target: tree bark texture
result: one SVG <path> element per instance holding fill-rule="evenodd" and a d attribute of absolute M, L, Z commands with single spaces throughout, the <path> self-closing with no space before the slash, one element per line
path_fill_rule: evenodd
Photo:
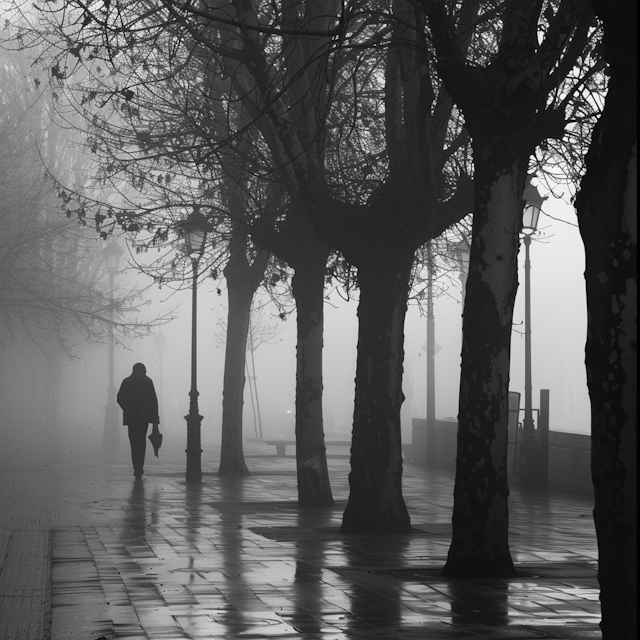
<path fill-rule="evenodd" d="M 326 460 L 324 438 L 322 403 L 323 383 L 323 332 L 324 280 L 330 248 L 317 237 L 305 216 L 292 208 L 288 213 L 287 220 L 280 223 L 277 232 L 272 221 L 255 225 L 252 231 L 252 240 L 259 246 L 286 262 L 296 272 L 292 279 L 292 294 L 296 303 L 297 349 L 295 426 L 298 491 L 298 504 L 305 507 L 318 507 L 334 505 Z"/>
<path fill-rule="evenodd" d="M 602 613 L 601 627 L 604 640 L 625 640 L 637 637 L 637 212 L 637 4 L 633 2 L 593 3 L 604 23 L 606 56 L 610 66 L 610 80 L 604 111 L 594 130 L 587 160 L 587 169 L 576 204 L 580 228 L 586 251 L 586 282 L 588 317 L 586 356 L 587 379 L 591 403 L 592 471 L 595 499 L 594 518 L 599 548 L 598 575 Z"/>
<path fill-rule="evenodd" d="M 218 472 L 219 476 L 242 476 L 250 474 L 243 455 L 243 412 L 247 339 L 251 313 L 251 304 L 256 290 L 262 280 L 266 266 L 266 258 L 259 253 L 255 258 L 253 263 L 249 265 L 245 252 L 246 242 L 242 242 L 237 250 L 232 250 L 232 255 L 224 270 L 224 274 L 228 285 L 228 303 L 227 334 L 225 350 L 225 362 L 223 382 L 221 459 Z"/>
<path fill-rule="evenodd" d="M 218 475 L 225 476 L 241 476 L 250 474 L 243 456 L 243 432 L 242 428 L 247 337 L 250 319 L 250 311 L 255 289 L 240 284 L 236 284 L 227 278 L 228 288 L 228 301 L 227 332 L 225 350 L 225 362 L 223 383 L 221 456 Z"/>
<path fill-rule="evenodd" d="M 291 31 L 282 37 L 283 46 L 277 70 L 271 63 L 272 53 L 265 54 L 262 35 L 250 28 L 225 30 L 225 46 L 235 54 L 225 61 L 234 88 L 249 116 L 254 119 L 269 149 L 272 173 L 287 190 L 291 202 L 298 201 L 318 236 L 358 268 L 368 292 L 361 298 L 359 362 L 357 368 L 353 459 L 357 459 L 351 475 L 355 492 L 343 522 L 343 529 L 392 531 L 409 529 L 409 520 L 400 490 L 401 458 L 399 412 L 401 403 L 402 337 L 411 259 L 417 248 L 466 215 L 468 208 L 436 212 L 437 202 L 446 196 L 442 170 L 447 158 L 443 148 L 432 149 L 434 139 L 446 144 L 442 133 L 451 112 L 450 100 L 437 108 L 424 35 L 420 33 L 414 3 L 402 0 L 391 3 L 396 16 L 385 74 L 385 136 L 389 166 L 388 177 L 366 204 L 338 197 L 342 191 L 325 170 L 325 126 L 327 114 L 335 106 L 360 99 L 348 89 L 338 101 L 326 77 L 339 77 L 349 57 L 332 59 L 332 17 L 338 15 L 339 4 L 334 0 L 308 3 L 302 16 L 295 5 L 284 4 L 283 19 Z M 252 27 L 258 18 L 251 3 L 232 3 L 234 18 Z M 340 149 L 332 148 L 330 153 L 340 155 Z"/>
<path fill-rule="evenodd" d="M 292 290 L 296 302 L 297 322 L 296 413 L 295 427 L 296 441 L 296 456 L 298 487 L 298 504 L 302 507 L 312 507 L 333 506 L 333 501 L 326 458 L 326 449 L 324 441 L 322 397 L 323 385 L 323 364 L 322 360 L 323 338 L 324 279 L 326 267 L 326 256 L 323 251 L 314 261 L 313 256 L 303 264 L 299 264 L 292 279 Z"/>
<path fill-rule="evenodd" d="M 410 519 L 402 494 L 402 456 L 400 414 L 403 398 L 402 387 L 404 326 L 411 268 L 414 255 L 411 251 L 395 254 L 395 259 L 361 261 L 358 265 L 358 279 L 360 290 L 358 310 L 359 325 L 355 399 L 351 455 L 350 493 L 341 528 L 342 533 L 371 533 L 410 532 Z"/>
<path fill-rule="evenodd" d="M 475 184 L 476 188 L 470 266 L 463 315 L 463 338 L 455 486 L 454 490 L 453 535 L 443 575 L 511 576 L 515 574 L 508 543 L 508 526 L 507 443 L 510 352 L 513 309 L 517 287 L 517 256 L 520 224 L 517 179 L 523 163 L 526 169 L 526 154 L 522 163 L 515 159 L 510 167 L 504 163 L 509 154 L 503 149 L 493 148 L 494 154 L 484 154 L 484 162 L 476 162 Z"/>
<path fill-rule="evenodd" d="M 509 368 L 512 317 L 517 284 L 517 253 L 522 207 L 521 198 L 527 174 L 528 161 L 536 146 L 547 138 L 562 138 L 566 122 L 564 105 L 549 99 L 548 91 L 566 78 L 587 38 L 593 17 L 590 5 L 583 0 L 560 3 L 545 9 L 545 16 L 555 24 L 539 39 L 542 4 L 519 0 L 503 3 L 495 55 L 483 66 L 470 57 L 462 40 L 469 37 L 464 21 L 473 17 L 472 3 L 467 3 L 458 23 L 447 0 L 422 0 L 420 4 L 427 15 L 437 56 L 437 67 L 448 91 L 465 116 L 465 124 L 473 141 L 475 196 L 472 247 L 463 320 L 463 343 L 452 545 L 443 571 L 444 575 L 496 576 L 516 575 L 508 546 L 508 492 L 506 468 Z"/>

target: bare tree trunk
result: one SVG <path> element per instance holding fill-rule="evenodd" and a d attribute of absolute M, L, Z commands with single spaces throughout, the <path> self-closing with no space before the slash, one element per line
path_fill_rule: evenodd
<path fill-rule="evenodd" d="M 244 368 L 246 357 L 247 336 L 250 319 L 250 310 L 254 292 L 251 288 L 235 284 L 227 276 L 228 288 L 228 303 L 227 330 L 225 350 L 225 362 L 223 384 L 223 400 L 221 457 L 218 475 L 225 476 L 240 476 L 249 474 L 243 455 L 243 432 L 242 428 L 244 387 L 245 383 Z"/>
<path fill-rule="evenodd" d="M 324 279 L 326 270 L 326 255 L 324 251 L 317 255 L 309 255 L 304 264 L 299 264 L 292 281 L 293 294 L 296 302 L 297 322 L 296 415 L 296 452 L 299 505 L 317 507 L 334 505 L 329 479 L 324 438 L 322 405 L 323 375 L 322 350 L 323 344 Z"/>
<path fill-rule="evenodd" d="M 402 494 L 402 458 L 400 412 L 404 398 L 402 388 L 404 327 L 411 269 L 414 255 L 411 251 L 396 254 L 394 258 L 361 260 L 358 264 L 358 276 L 360 295 L 358 310 L 359 324 L 355 403 L 351 454 L 350 493 L 343 519 L 341 531 L 347 533 L 410 532 L 410 519 Z"/>
<path fill-rule="evenodd" d="M 295 420 L 298 497 L 300 506 L 325 506 L 333 504 L 333 500 L 326 461 L 322 412 L 323 368 L 324 279 L 330 248 L 316 236 L 304 216 L 297 216 L 292 213 L 286 223 L 279 225 L 279 232 L 274 231 L 272 223 L 256 225 L 252 232 L 252 238 L 255 243 L 287 263 L 295 272 L 292 282 L 292 293 L 296 303 L 297 333 L 296 410 Z"/>
<path fill-rule="evenodd" d="M 587 169 L 576 204 L 580 228 L 586 251 L 586 281 L 588 316 L 586 355 L 587 378 L 591 403 L 592 458 L 591 467 L 595 498 L 594 519 L 598 541 L 600 597 L 602 610 L 601 628 L 604 640 L 626 640 L 637 637 L 637 221 L 636 217 L 637 169 L 637 2 L 606 3 L 598 1 L 593 4 L 604 23 L 606 56 L 610 66 L 610 79 L 604 112 L 594 130 L 587 160 Z"/>
<path fill-rule="evenodd" d="M 229 305 L 228 312 L 223 385 L 223 401 L 221 457 L 218 476 L 241 476 L 250 474 L 244 460 L 242 422 L 243 412 L 247 338 L 250 320 L 250 311 L 253 297 L 263 278 L 268 258 L 259 252 L 250 266 L 246 254 L 246 233 L 240 241 L 235 237 L 232 241 L 238 244 L 231 249 L 231 256 L 224 270 L 224 274 L 227 281 Z"/>
<path fill-rule="evenodd" d="M 527 155 L 509 165 L 504 158 L 513 157 L 506 149 L 494 149 L 492 154 L 486 154 L 484 162 L 476 162 L 475 185 L 476 192 L 470 265 L 463 315 L 463 338 L 455 486 L 454 490 L 453 537 L 443 575 L 513 576 L 515 572 L 508 545 L 508 526 L 507 443 L 510 352 L 513 309 L 517 287 L 517 260 L 520 205 L 517 181 L 522 166 L 526 169 Z"/>
<path fill-rule="evenodd" d="M 446 87 L 465 117 L 465 125 L 473 141 L 475 194 L 473 239 L 463 325 L 463 360 L 461 378 L 452 543 L 443 573 L 450 575 L 509 576 L 515 572 L 508 548 L 508 526 L 506 460 L 510 342 L 513 307 L 517 285 L 516 259 L 522 196 L 529 159 L 538 144 L 548 138 L 562 138 L 565 130 L 565 106 L 554 100 L 550 92 L 564 80 L 587 43 L 594 18 L 589 1 L 581 0 L 552 4 L 516 1 L 504 3 L 496 27 L 499 31 L 495 55 L 483 62 L 473 57 L 473 51 L 467 48 L 479 2 L 468 2 L 463 10 L 444 0 L 424 0 L 419 3 L 427 16 L 437 57 L 436 65 Z M 542 10 L 545 19 L 555 26 L 539 39 Z"/>

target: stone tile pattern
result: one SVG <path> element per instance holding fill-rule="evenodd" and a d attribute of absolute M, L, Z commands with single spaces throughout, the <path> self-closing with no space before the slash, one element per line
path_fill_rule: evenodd
<path fill-rule="evenodd" d="M 299 510 L 296 505 L 294 459 L 267 455 L 248 459 L 251 477 L 227 481 L 207 472 L 199 489 L 185 485 L 179 460 L 165 462 L 165 469 L 156 465 L 142 483 L 129 479 L 127 465 L 110 473 L 108 496 L 79 507 L 91 517 L 76 525 L 53 529 L 53 638 L 148 638 L 152 639 L 203 638 L 301 638 L 331 640 L 351 638 L 600 638 L 595 539 L 589 504 L 582 496 L 512 493 L 512 551 L 523 577 L 510 580 L 444 580 L 439 574 L 449 548 L 452 476 L 406 464 L 406 496 L 415 530 L 407 536 L 342 536 L 338 530 L 347 495 L 348 459 L 330 459 L 336 505 L 335 509 Z"/>
<path fill-rule="evenodd" d="M 344 536 L 338 530 L 348 494 L 348 457 L 329 457 L 336 506 L 331 509 L 297 509 L 294 457 L 280 457 L 256 444 L 248 448 L 247 463 L 252 475 L 242 479 L 217 478 L 216 450 L 204 452 L 202 485 L 194 487 L 184 482 L 184 443 L 166 439 L 160 458 L 148 461 L 145 480 L 134 483 L 125 452 L 119 461 L 91 460 L 49 467 L 45 474 L 49 496 L 47 517 L 52 536 L 52 639 L 58 640 L 218 638 L 339 640 L 361 638 L 514 638 L 600 638 L 596 570 L 597 549 L 589 499 L 564 492 L 526 493 L 513 486 L 510 499 L 511 549 L 521 577 L 507 580 L 453 580 L 440 577 L 450 542 L 453 474 L 444 470 L 430 471 L 410 463 L 405 464 L 405 497 L 411 513 L 414 532 L 403 536 Z"/>
<path fill-rule="evenodd" d="M 45 489 L 42 477 L 37 474 L 2 472 L 0 476 L 0 593 L 0 640 L 40 640 L 49 636 L 51 609 L 51 535 L 48 525 L 48 519 L 42 517 L 46 507 Z"/>

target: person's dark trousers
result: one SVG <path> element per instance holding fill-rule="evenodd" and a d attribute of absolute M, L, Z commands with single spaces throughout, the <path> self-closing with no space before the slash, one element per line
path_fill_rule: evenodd
<path fill-rule="evenodd" d="M 131 454 L 135 477 L 138 478 L 142 476 L 144 472 L 144 464 L 146 449 L 146 436 L 148 427 L 148 423 L 128 424 L 128 432 L 131 449 Z"/>

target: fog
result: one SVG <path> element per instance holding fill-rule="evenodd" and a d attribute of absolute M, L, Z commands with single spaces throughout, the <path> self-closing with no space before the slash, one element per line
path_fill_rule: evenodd
<path fill-rule="evenodd" d="M 539 407 L 539 389 L 550 389 L 550 426 L 551 430 L 590 433 L 590 410 L 584 363 L 584 348 L 586 337 L 586 299 L 584 283 L 584 251 L 572 206 L 561 200 L 550 197 L 544 204 L 538 232 L 531 246 L 531 303 L 533 407 Z M 435 302 L 435 340 L 440 349 L 435 358 L 436 380 L 436 417 L 455 417 L 457 413 L 462 321 L 459 290 L 450 290 L 451 295 L 438 298 Z M 407 320 L 405 348 L 405 374 L 404 389 L 407 399 L 403 408 L 403 428 L 405 440 L 411 417 L 426 417 L 426 358 L 420 347 L 426 343 L 426 321 L 420 317 L 416 309 L 410 308 Z M 525 359 L 524 352 L 524 248 L 519 257 L 519 287 L 515 305 L 510 378 L 510 389 L 524 394 Z"/>
<path fill-rule="evenodd" d="M 551 429 L 589 433 L 589 406 L 583 362 L 586 318 L 583 278 L 584 256 L 577 228 L 543 216 L 539 241 L 532 243 L 532 359 L 534 407 L 538 406 L 539 388 L 551 389 Z M 2 381 L 0 396 L 3 430 L 30 437 L 53 434 L 59 447 L 82 441 L 101 447 L 108 382 L 108 358 L 106 346 L 85 345 L 77 362 L 65 359 L 59 371 L 32 343 L 20 342 L 6 346 L 2 353 Z M 154 335 L 115 348 L 115 388 L 138 361 L 144 363 L 160 397 L 161 430 L 170 438 L 186 440 L 185 416 L 189 408 L 191 323 L 190 291 L 155 290 L 150 291 L 149 315 L 174 309 L 175 319 L 159 329 L 167 341 L 161 355 Z M 266 307 L 263 321 L 278 328 L 279 334 L 255 350 L 256 383 L 264 437 L 294 437 L 295 315 L 282 322 L 274 308 Z M 357 301 L 346 302 L 334 292 L 325 308 L 324 390 L 325 432 L 349 435 L 352 416 L 357 336 Z M 198 387 L 204 449 L 220 445 L 220 434 L 226 292 L 217 293 L 218 284 L 208 279 L 199 286 L 198 347 Z M 436 417 L 456 417 L 460 366 L 462 304 L 460 287 L 450 282 L 448 292 L 435 300 L 436 360 Z M 426 416 L 426 321 L 415 304 L 410 305 L 406 322 L 404 393 L 406 397 L 402 412 L 404 442 L 411 442 L 411 418 Z M 524 314 L 524 275 L 521 269 L 512 346 L 511 390 L 524 392 L 524 339 L 521 333 Z M 549 198 L 543 210 L 555 218 L 575 222 L 572 206 Z M 248 385 L 245 392 L 244 434 L 249 437 L 257 435 Z M 120 428 L 121 442 L 126 442 L 126 429 Z"/>

